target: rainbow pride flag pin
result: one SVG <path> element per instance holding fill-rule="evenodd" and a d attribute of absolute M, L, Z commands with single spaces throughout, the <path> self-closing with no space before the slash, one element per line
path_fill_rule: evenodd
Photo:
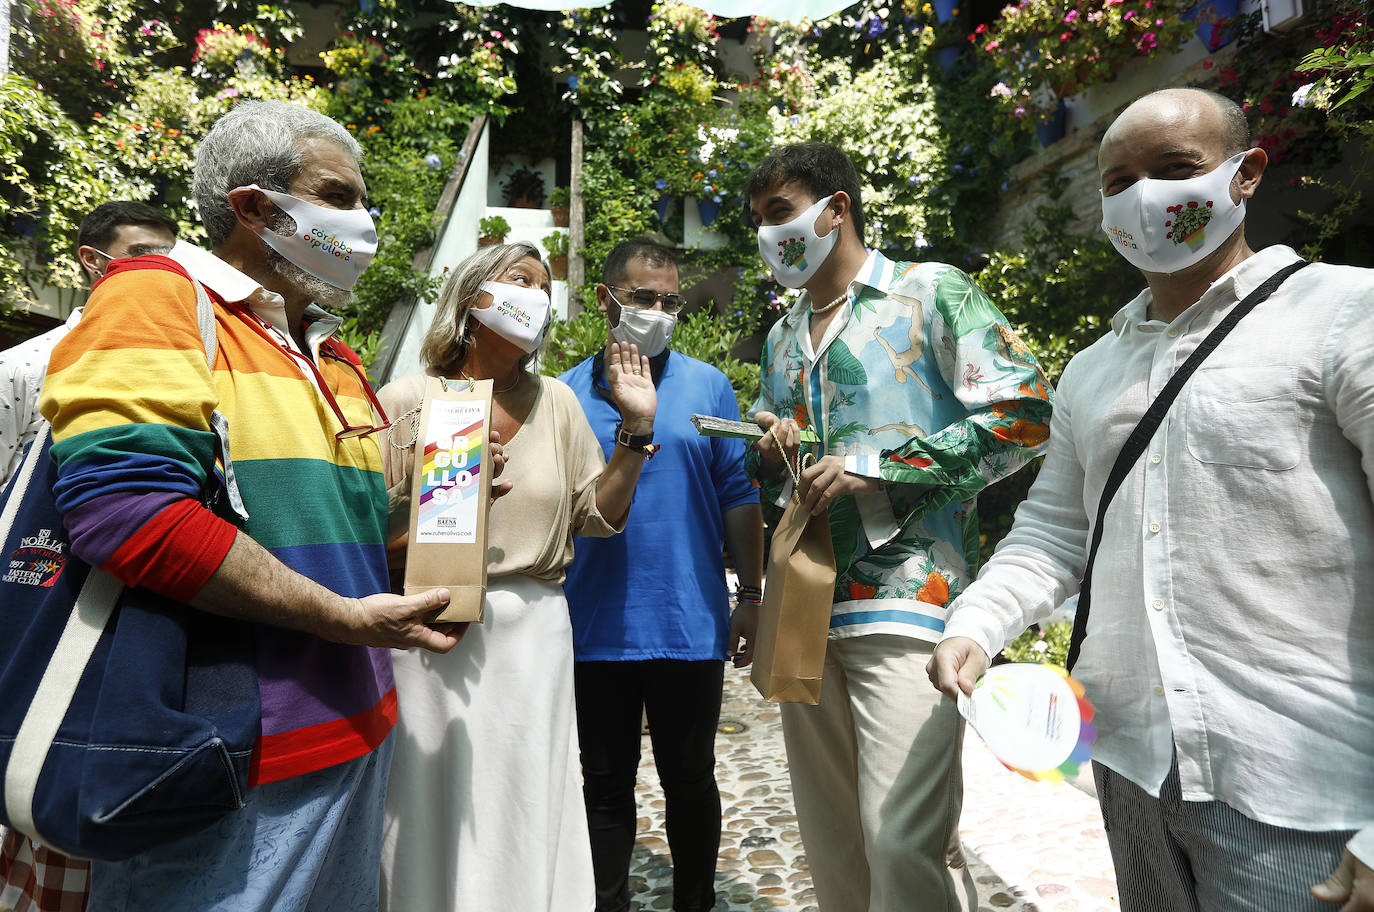
<path fill-rule="evenodd" d="M 975 686 L 972 696 L 959 694 L 959 710 L 1005 767 L 1031 780 L 1056 782 L 1077 775 L 1082 765 L 1088 762 L 1097 733 L 1091 722 L 1095 713 L 1092 704 L 1085 698 L 1082 684 L 1058 666 L 1032 663 L 1013 663 L 990 668 Z"/>

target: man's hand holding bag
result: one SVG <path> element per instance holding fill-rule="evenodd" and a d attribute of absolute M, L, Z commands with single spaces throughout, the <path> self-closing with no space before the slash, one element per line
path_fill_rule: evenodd
<path fill-rule="evenodd" d="M 796 465 L 784 458 L 794 483 L 792 496 L 774 532 L 767 570 L 764 599 L 760 615 L 751 680 L 764 698 L 773 702 L 819 703 L 836 572 L 827 515 L 813 516 L 801 503 L 796 492 L 802 466 L 800 459 Z"/>

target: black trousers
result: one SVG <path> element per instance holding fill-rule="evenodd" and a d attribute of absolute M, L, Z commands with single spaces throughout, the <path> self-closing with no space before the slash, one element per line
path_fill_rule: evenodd
<path fill-rule="evenodd" d="M 581 662 L 575 664 L 577 719 L 596 887 L 596 912 L 628 912 L 630 905 L 628 875 L 636 833 L 635 783 L 640 754 L 642 713 L 647 713 L 655 762 L 665 797 L 666 833 L 673 860 L 674 912 L 708 912 L 715 903 L 714 880 L 721 830 L 721 805 L 714 774 L 714 740 L 720 712 L 724 667 L 721 661 L 650 660 Z"/>

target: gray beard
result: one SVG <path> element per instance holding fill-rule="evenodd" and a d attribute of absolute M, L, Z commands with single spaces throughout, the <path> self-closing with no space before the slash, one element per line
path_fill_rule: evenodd
<path fill-rule="evenodd" d="M 303 295 L 325 309 L 336 310 L 344 308 L 352 298 L 352 292 L 329 284 L 301 268 L 264 242 L 267 268 L 291 289 Z M 296 222 L 279 209 L 269 221 L 269 230 L 283 230 L 288 234 L 295 230 Z"/>

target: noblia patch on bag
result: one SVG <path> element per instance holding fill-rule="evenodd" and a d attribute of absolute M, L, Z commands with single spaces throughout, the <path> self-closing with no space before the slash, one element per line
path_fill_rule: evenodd
<path fill-rule="evenodd" d="M 51 529 L 40 529 L 37 534 L 20 538 L 20 547 L 11 552 L 0 582 L 42 587 L 52 587 L 61 575 L 66 566 L 65 541 L 51 537 Z"/>

